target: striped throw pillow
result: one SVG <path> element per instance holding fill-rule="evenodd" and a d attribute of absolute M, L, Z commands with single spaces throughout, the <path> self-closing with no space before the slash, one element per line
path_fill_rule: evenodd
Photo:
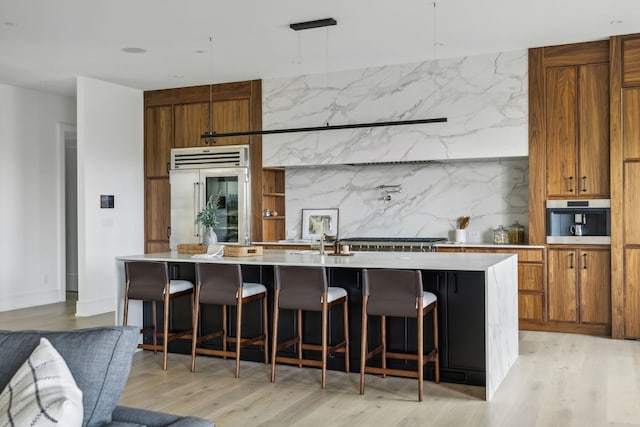
<path fill-rule="evenodd" d="M 83 415 L 82 392 L 77 386 L 64 360 L 56 350 L 46 338 L 41 338 L 40 343 L 14 375 L 0 395 L 0 427 L 41 426 L 61 426 L 78 427 L 82 425 Z"/>

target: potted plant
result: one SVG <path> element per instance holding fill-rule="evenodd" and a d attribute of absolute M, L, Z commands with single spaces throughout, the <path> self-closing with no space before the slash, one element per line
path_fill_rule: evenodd
<path fill-rule="evenodd" d="M 196 222 L 202 224 L 205 228 L 203 235 L 203 244 L 207 246 L 217 244 L 217 236 L 213 228 L 219 224 L 218 213 L 220 197 L 218 196 L 210 196 L 204 208 L 196 215 Z"/>

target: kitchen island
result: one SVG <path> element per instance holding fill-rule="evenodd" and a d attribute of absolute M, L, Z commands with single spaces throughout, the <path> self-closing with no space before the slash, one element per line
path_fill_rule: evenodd
<path fill-rule="evenodd" d="M 174 278 L 192 278 L 193 264 L 199 262 L 241 264 L 246 281 L 259 281 L 266 285 L 271 294 L 273 289 L 273 265 L 323 266 L 327 268 L 330 285 L 346 288 L 350 301 L 350 342 L 353 370 L 358 369 L 361 302 L 361 268 L 417 269 L 422 271 L 425 290 L 436 293 L 439 299 L 439 319 L 442 381 L 458 382 L 485 386 L 485 399 L 491 399 L 518 356 L 517 259 L 516 255 L 502 254 L 358 252 L 351 256 L 338 256 L 320 255 L 311 251 L 269 250 L 260 256 L 235 257 L 194 258 L 190 255 L 173 252 L 117 257 L 118 273 L 116 322 L 121 324 L 124 295 L 124 260 L 168 261 Z M 415 334 L 415 324 L 405 319 L 389 319 L 389 336 L 393 341 L 388 346 L 411 351 L 415 346 L 411 339 Z M 141 325 L 143 317 L 142 303 L 132 301 L 130 305 L 129 325 Z M 336 330 L 341 330 L 340 319 L 335 318 Z M 429 337 L 425 334 L 425 345 L 429 346 Z M 310 328 L 313 322 L 305 322 L 305 328 Z M 309 331 L 311 337 L 318 331 Z M 425 332 L 431 328 L 425 325 Z"/>

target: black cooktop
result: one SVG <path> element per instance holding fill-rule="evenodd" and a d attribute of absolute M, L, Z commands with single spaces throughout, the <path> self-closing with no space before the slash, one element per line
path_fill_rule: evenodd
<path fill-rule="evenodd" d="M 340 239 L 340 241 L 345 242 L 368 242 L 372 243 L 389 242 L 421 243 L 431 243 L 442 242 L 448 240 L 445 238 L 413 237 L 350 237 L 346 238 Z"/>

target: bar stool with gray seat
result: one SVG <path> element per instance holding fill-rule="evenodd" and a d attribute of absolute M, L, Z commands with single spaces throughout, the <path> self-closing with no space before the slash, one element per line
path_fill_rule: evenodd
<path fill-rule="evenodd" d="M 244 283 L 240 264 L 227 264 L 197 263 L 196 268 L 196 285 L 194 301 L 193 318 L 192 358 L 191 369 L 195 373 L 196 354 L 202 354 L 236 358 L 235 377 L 239 378 L 240 364 L 240 348 L 250 345 L 262 345 L 264 349 L 264 362 L 268 364 L 268 337 L 267 290 L 264 285 L 257 283 Z M 262 300 L 262 334 L 251 338 L 242 338 L 242 322 L 244 306 L 253 301 Z M 198 336 L 201 304 L 207 304 L 222 305 L 222 312 L 223 316 L 222 329 L 203 336 Z M 227 311 L 229 306 L 236 306 L 236 337 L 228 337 L 228 330 Z M 210 340 L 217 337 L 222 337 L 222 350 L 210 349 L 197 346 L 201 343 Z M 227 351 L 227 341 L 235 343 L 235 351 Z"/>
<path fill-rule="evenodd" d="M 346 290 L 342 288 L 328 286 L 326 272 L 324 267 L 305 266 L 275 266 L 275 289 L 273 323 L 272 352 L 272 363 L 271 382 L 275 382 L 276 363 L 282 363 L 321 367 L 322 371 L 321 382 L 321 387 L 326 389 L 326 375 L 327 355 L 336 352 L 344 352 L 345 372 L 349 372 L 348 298 Z M 304 343 L 302 335 L 302 310 L 321 312 L 321 345 Z M 343 304 L 344 340 L 330 347 L 327 338 L 329 308 Z M 286 309 L 297 310 L 297 336 L 282 343 L 278 344 L 278 325 L 280 309 Z M 297 358 L 277 356 L 277 352 L 297 344 Z M 321 351 L 321 361 L 303 358 L 303 350 Z"/>
<path fill-rule="evenodd" d="M 125 270 L 126 288 L 125 292 L 123 325 L 127 325 L 129 300 L 137 300 L 150 301 L 152 305 L 152 326 L 142 326 L 141 333 L 153 332 L 153 344 L 139 344 L 138 348 L 157 351 L 163 350 L 163 370 L 167 370 L 168 346 L 169 342 L 179 338 L 188 338 L 192 330 L 169 332 L 170 308 L 170 302 L 175 299 L 184 296 L 193 294 L 193 285 L 190 281 L 182 280 L 169 280 L 168 262 L 144 261 L 125 261 Z M 163 328 L 160 333 L 157 329 L 157 314 L 156 305 L 158 301 L 163 302 Z M 162 338 L 162 345 L 158 345 L 157 340 L 158 336 Z"/>
<path fill-rule="evenodd" d="M 437 301 L 436 294 L 423 291 L 422 277 L 419 270 L 393 270 L 389 269 L 373 270 L 363 269 L 363 287 L 361 348 L 360 385 L 360 394 L 364 394 L 365 373 L 400 376 L 418 379 L 418 400 L 423 401 L 423 375 L 424 365 L 430 361 L 435 362 L 435 382 L 439 384 L 438 324 Z M 387 352 L 386 316 L 417 318 L 417 354 Z M 381 332 L 381 345 L 371 351 L 367 351 L 367 338 L 368 316 L 380 316 Z M 424 355 L 423 321 L 424 315 L 433 312 L 433 326 L 434 348 L 429 354 Z M 387 358 L 407 360 L 415 360 L 417 364 L 417 371 L 410 371 L 387 368 Z M 381 354 L 381 367 L 366 366 L 366 362 L 377 354 Z"/>

